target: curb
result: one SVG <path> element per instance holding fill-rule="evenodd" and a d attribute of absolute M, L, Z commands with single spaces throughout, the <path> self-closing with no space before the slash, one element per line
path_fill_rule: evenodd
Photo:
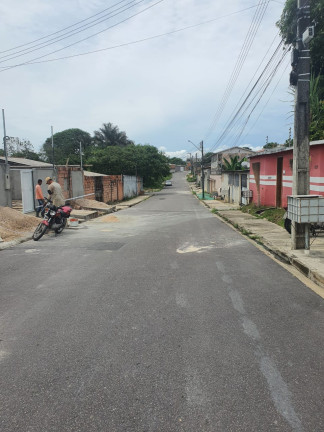
<path fill-rule="evenodd" d="M 292 254 L 279 249 L 274 246 L 261 236 L 257 236 L 261 241 L 256 240 L 254 233 L 243 233 L 247 230 L 238 224 L 234 225 L 232 221 L 222 216 L 221 211 L 217 211 L 216 213 L 212 213 L 230 225 L 234 229 L 242 234 L 242 235 L 247 237 L 255 243 L 256 243 L 277 258 L 292 266 L 302 273 L 306 277 L 318 285 L 319 287 L 324 288 L 324 279 L 318 272 L 313 270 L 299 259 Z M 203 204 L 206 208 L 210 209 L 204 202 Z"/>
<path fill-rule="evenodd" d="M 215 212 L 211 212 L 216 216 L 223 221 L 229 225 L 235 230 L 239 232 L 244 236 L 249 238 L 252 241 L 260 246 L 278 259 L 290 265 L 296 269 L 306 277 L 320 287 L 324 289 L 324 277 L 315 270 L 313 270 L 299 259 L 291 253 L 281 250 L 274 246 L 261 236 L 260 235 L 256 236 L 261 240 L 259 241 L 255 238 L 256 234 L 248 233 L 245 227 L 243 227 L 236 223 L 235 224 L 229 219 L 222 215 L 221 209 Z M 193 194 L 196 198 L 202 205 L 211 211 L 213 210 L 203 201 L 195 194 Z M 193 189 L 190 187 L 191 191 Z M 234 210 L 240 211 L 236 209 Z"/>

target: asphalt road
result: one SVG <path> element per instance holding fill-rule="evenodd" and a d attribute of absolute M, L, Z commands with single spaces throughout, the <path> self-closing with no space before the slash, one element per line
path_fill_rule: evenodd
<path fill-rule="evenodd" d="M 135 207 L 90 222 L 77 229 L 68 229 L 60 236 L 47 235 L 38 242 L 30 241 L 0 252 L 0 432 L 94 431 L 107 432 L 132 431 L 147 432 L 308 431 L 324 431 L 324 407 L 323 300 L 292 275 L 212 214 L 190 193 L 183 174 L 174 174 L 173 185 Z"/>

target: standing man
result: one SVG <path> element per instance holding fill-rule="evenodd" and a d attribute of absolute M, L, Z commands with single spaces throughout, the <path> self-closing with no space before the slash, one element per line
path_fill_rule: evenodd
<path fill-rule="evenodd" d="M 62 191 L 61 187 L 58 183 L 53 181 L 50 177 L 46 177 L 45 181 L 48 186 L 48 194 L 49 194 L 48 198 L 49 200 L 50 198 L 54 205 L 58 207 L 61 206 L 65 204 L 65 200 Z"/>
<path fill-rule="evenodd" d="M 42 180 L 40 179 L 39 178 L 36 186 L 35 189 L 35 198 L 38 202 L 38 205 L 35 210 L 36 210 L 36 217 L 39 217 L 39 213 L 41 209 L 45 202 L 41 186 L 42 184 Z"/>

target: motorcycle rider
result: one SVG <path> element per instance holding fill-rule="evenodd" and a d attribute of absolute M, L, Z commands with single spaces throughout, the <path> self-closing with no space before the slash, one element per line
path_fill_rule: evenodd
<path fill-rule="evenodd" d="M 49 193 L 48 199 L 52 199 L 51 200 L 56 207 L 57 207 L 61 206 L 65 204 L 65 200 L 62 191 L 61 186 L 50 177 L 46 177 L 45 182 L 48 186 L 48 195 Z"/>

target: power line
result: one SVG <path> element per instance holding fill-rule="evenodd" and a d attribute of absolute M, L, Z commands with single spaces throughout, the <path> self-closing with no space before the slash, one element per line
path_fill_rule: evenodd
<path fill-rule="evenodd" d="M 258 116 L 253 124 L 245 135 L 243 139 L 247 139 L 246 138 L 250 133 L 253 129 L 266 108 L 274 93 L 282 79 L 290 64 L 288 63 L 282 73 L 274 88 L 265 104 L 264 105 Z"/>
<path fill-rule="evenodd" d="M 214 145 L 211 147 L 210 151 L 214 150 L 224 139 L 234 127 L 237 122 L 241 119 L 248 108 L 252 103 L 260 92 L 266 87 L 270 84 L 271 80 L 269 81 L 270 78 L 274 76 L 273 74 L 277 69 L 283 60 L 289 49 L 287 49 L 276 64 L 274 68 L 270 72 L 267 78 L 262 82 L 262 79 L 270 67 L 279 52 L 279 49 L 282 44 L 282 40 L 270 59 L 257 80 L 242 103 L 238 109 L 229 121 L 225 127 L 225 129 Z M 255 90 L 254 96 L 250 99 L 251 96 Z M 241 113 L 245 106 L 245 112 Z M 246 108 L 246 104 L 251 99 L 249 103 Z"/>
<path fill-rule="evenodd" d="M 95 24 L 91 23 L 91 25 L 84 25 L 74 30 L 68 32 L 60 36 L 50 39 L 47 41 L 37 44 L 32 47 L 15 52 L 17 53 L 8 54 L 4 56 L 0 57 L 0 59 L 6 59 L 1 61 L 0 63 L 2 63 L 28 54 L 42 49 L 61 41 L 69 38 L 77 34 L 87 30 L 105 21 L 125 12 L 125 11 L 134 7 L 145 1 L 146 0 L 141 0 L 134 4 L 135 0 L 133 0 L 126 5 L 119 8 L 114 11 L 103 16 L 107 17 L 103 19 L 97 19 Z M 99 33 L 97 33 L 91 36 L 92 37 Z M 119 9 L 124 9 L 118 12 Z M 128 5 L 134 3 L 130 6 Z M 6 57 L 11 57 L 7 59 Z M 114 12 L 118 13 L 113 14 Z"/>
<path fill-rule="evenodd" d="M 234 68 L 228 83 L 213 120 L 204 138 L 206 140 L 212 131 L 215 127 L 228 101 L 238 77 L 240 73 L 253 42 L 268 5 L 270 0 L 264 1 L 260 0 L 254 15 L 242 47 Z"/>
<path fill-rule="evenodd" d="M 256 5 L 252 6 L 227 14 L 205 21 L 168 32 L 152 36 L 138 40 L 124 43 L 113 46 L 91 51 L 86 52 L 57 58 L 38 61 L 29 61 L 25 63 L 13 65 L 1 66 L 0 67 L 5 70 L 16 67 L 26 65 L 45 63 L 50 62 L 72 58 L 96 53 L 104 51 L 118 48 L 126 46 L 140 43 L 157 38 L 170 35 L 191 29 L 214 22 L 221 19 L 234 15 L 239 14 L 246 11 L 257 7 Z"/>
<path fill-rule="evenodd" d="M 92 35 L 66 46 L 51 52 L 22 63 L 16 65 L 4 67 L 3 71 L 19 66 L 25 65 L 33 61 L 38 60 L 47 56 L 61 51 L 93 37 L 104 32 L 121 24 L 129 20 L 134 17 L 139 15 L 148 10 L 152 8 L 158 4 L 164 1 L 165 0 L 158 0 L 157 2 L 132 15 L 117 23 L 112 25 L 111 26 Z"/>
<path fill-rule="evenodd" d="M 41 40 L 45 39 L 62 32 L 91 19 L 99 15 L 100 15 L 106 11 L 128 0 L 122 0 L 113 5 L 89 17 L 77 22 L 76 23 L 57 31 L 49 34 L 40 38 L 39 38 L 27 43 L 2 51 L 0 51 L 0 54 L 21 48 L 21 47 L 33 44 Z"/>

